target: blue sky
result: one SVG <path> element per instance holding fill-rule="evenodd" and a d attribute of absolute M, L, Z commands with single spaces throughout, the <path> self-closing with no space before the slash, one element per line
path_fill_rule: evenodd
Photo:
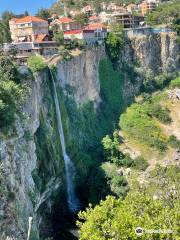
<path fill-rule="evenodd" d="M 23 13 L 26 10 L 28 10 L 29 14 L 35 14 L 39 8 L 43 7 L 45 8 L 50 7 L 55 0 L 0 0 L 0 15 L 3 11 L 8 10 L 12 11 L 17 14 Z"/>

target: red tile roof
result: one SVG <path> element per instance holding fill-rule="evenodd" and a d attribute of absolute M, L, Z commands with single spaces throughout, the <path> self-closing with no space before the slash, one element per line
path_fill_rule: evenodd
<path fill-rule="evenodd" d="M 79 30 L 72 30 L 64 32 L 65 35 L 72 34 L 79 34 L 83 32 L 83 30 L 81 29 Z"/>
<path fill-rule="evenodd" d="M 96 16 L 92 16 L 88 18 L 90 19 L 88 20 L 95 20 L 99 18 Z"/>
<path fill-rule="evenodd" d="M 72 19 L 67 17 L 62 17 L 64 18 L 60 18 L 57 20 L 61 23 L 69 23 L 74 21 Z"/>
<path fill-rule="evenodd" d="M 14 18 L 10 20 L 15 21 L 15 23 L 20 23 L 35 22 L 48 22 L 38 17 L 32 16 L 25 16 L 27 17 L 18 18 Z"/>
<path fill-rule="evenodd" d="M 98 29 L 103 29 L 101 28 L 107 29 L 107 27 L 102 23 L 93 23 L 89 24 L 86 28 L 87 29 L 93 30 Z"/>
<path fill-rule="evenodd" d="M 71 35 L 75 34 L 86 33 L 94 33 L 94 30 L 86 29 L 82 29 L 78 30 L 72 30 L 64 32 L 65 35 L 67 35 L 70 34 L 68 35 L 73 34 Z"/>

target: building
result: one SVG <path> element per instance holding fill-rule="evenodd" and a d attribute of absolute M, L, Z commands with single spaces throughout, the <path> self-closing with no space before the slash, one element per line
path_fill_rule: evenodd
<path fill-rule="evenodd" d="M 44 20 L 37 17 L 31 16 L 25 16 L 27 17 L 18 18 L 14 18 L 9 21 L 11 36 L 13 42 L 27 42 L 35 41 L 38 37 L 40 35 L 49 35 L 48 26 L 48 22 Z"/>
<path fill-rule="evenodd" d="M 88 20 L 89 23 L 95 23 L 100 22 L 100 17 L 95 15 L 91 16 L 90 16 Z"/>
<path fill-rule="evenodd" d="M 102 23 L 98 22 L 100 23 L 92 23 L 87 25 L 85 29 L 89 30 L 93 30 L 95 34 L 95 37 L 102 40 L 105 39 L 106 35 L 107 37 L 107 26 L 106 26 Z"/>
<path fill-rule="evenodd" d="M 111 22 L 114 23 L 112 22 L 119 23 L 121 25 L 123 26 L 121 27 L 128 28 L 135 28 L 140 26 L 140 23 L 144 21 L 144 17 L 140 15 L 138 15 L 136 16 L 131 13 L 125 12 L 127 13 L 116 13 L 111 15 Z"/>
<path fill-rule="evenodd" d="M 155 1 L 147 0 L 148 1 L 143 1 L 140 6 L 141 12 L 144 17 L 147 13 L 152 11 L 155 10 L 156 6 L 156 2 Z"/>
<path fill-rule="evenodd" d="M 82 13 L 86 14 L 88 17 L 89 17 L 95 14 L 95 9 L 93 8 L 89 5 L 86 6 L 82 8 Z"/>
<path fill-rule="evenodd" d="M 34 54 L 38 54 L 42 55 L 47 58 L 58 52 L 58 47 L 56 42 L 54 41 L 45 41 L 37 40 L 34 42 L 18 42 L 8 43 L 4 44 L 4 51 L 7 52 L 13 49 L 17 50 L 16 59 L 22 61 L 26 60 L 30 55 Z"/>
<path fill-rule="evenodd" d="M 107 30 L 105 29 L 95 27 L 88 25 L 87 28 L 78 30 L 73 30 L 64 32 L 64 37 L 65 41 L 71 40 L 71 41 L 76 39 L 81 40 L 82 40 L 88 44 L 92 44 L 97 42 L 99 41 L 103 41 L 106 36 L 107 32 Z"/>
<path fill-rule="evenodd" d="M 132 13 L 139 10 L 138 5 L 134 4 L 130 4 L 126 6 L 127 12 L 128 12 Z"/>
<path fill-rule="evenodd" d="M 73 17 L 74 17 L 81 14 L 81 12 L 79 10 L 75 9 L 71 9 L 69 12 L 70 16 Z"/>
<path fill-rule="evenodd" d="M 113 14 L 108 13 L 104 11 L 99 13 L 100 22 L 109 24 L 111 21 L 111 15 Z"/>
<path fill-rule="evenodd" d="M 107 4 L 105 11 L 106 9 L 106 11 L 115 12 L 126 12 L 126 9 L 122 6 L 120 6 L 112 2 L 108 3 L 110 4 Z"/>
<path fill-rule="evenodd" d="M 74 30 L 78 30 L 82 28 L 82 25 L 79 23 L 78 23 L 72 19 L 67 17 L 61 17 L 63 18 L 55 19 L 51 24 L 51 26 L 56 25 L 57 25 L 59 30 L 62 31 Z"/>
<path fill-rule="evenodd" d="M 88 45 L 89 44 L 93 42 L 95 37 L 94 30 L 89 30 L 82 29 L 78 30 L 73 30 L 64 32 L 64 37 L 65 41 L 71 40 L 69 41 L 71 41 L 76 39 L 85 41 Z"/>

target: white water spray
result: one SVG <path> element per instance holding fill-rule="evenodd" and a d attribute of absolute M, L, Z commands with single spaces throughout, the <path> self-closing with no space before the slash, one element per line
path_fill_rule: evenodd
<path fill-rule="evenodd" d="M 67 189 L 68 206 L 71 212 L 75 212 L 79 210 L 80 210 L 80 204 L 79 200 L 76 195 L 74 186 L 73 179 L 76 173 L 74 164 L 73 163 L 68 155 L 66 151 L 66 147 L 65 142 L 63 129 L 62 122 L 61 113 L 58 98 L 57 94 L 56 87 L 53 74 L 50 69 L 51 78 L 52 78 L 54 94 L 53 93 L 55 103 L 56 115 L 57 119 L 57 123 L 58 131 L 60 139 L 62 150 L 63 157 L 65 166 L 66 179 Z"/>

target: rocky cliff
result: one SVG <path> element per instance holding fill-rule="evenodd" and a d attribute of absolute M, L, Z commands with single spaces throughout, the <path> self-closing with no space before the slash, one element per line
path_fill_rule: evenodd
<path fill-rule="evenodd" d="M 61 155 L 60 144 L 57 139 L 55 114 L 50 79 L 48 72 L 44 72 L 29 81 L 30 89 L 30 93 L 25 105 L 22 110 L 22 115 L 17 117 L 15 125 L 5 133 L 1 133 L 0 144 L 0 181 L 1 185 L 0 192 L 0 240 L 8 239 L 23 240 L 27 238 L 28 220 L 29 216 L 33 216 L 33 226 L 32 230 L 34 237 L 33 239 L 38 239 L 39 226 L 42 226 L 44 213 L 40 210 L 41 205 L 47 207 L 47 213 L 51 212 L 51 205 L 53 201 L 48 199 L 55 199 L 54 192 L 61 187 L 61 191 L 65 191 L 63 171 L 64 167 Z M 173 34 L 161 33 L 163 34 L 136 36 L 129 38 L 124 48 L 121 52 L 117 68 L 115 71 L 123 74 L 123 79 L 122 92 L 124 105 L 130 103 L 135 95 L 138 94 L 145 78 L 147 79 L 147 74 L 154 75 L 164 72 L 172 72 L 179 68 L 179 47 Z M 62 103 L 66 97 L 73 100 L 77 105 L 74 111 L 80 108 L 84 104 L 88 102 L 92 102 L 102 110 L 103 105 L 99 104 L 103 101 L 100 78 L 99 66 L 102 60 L 108 57 L 105 52 L 104 46 L 89 49 L 78 56 L 69 61 L 62 61 L 56 63 L 57 72 L 56 76 L 59 89 L 59 95 L 60 105 L 65 108 L 64 112 L 64 125 L 68 134 L 68 128 L 71 123 L 67 119 L 68 112 L 66 102 Z M 79 131 L 77 121 L 75 121 L 76 131 L 82 133 L 77 137 L 75 134 L 66 140 L 79 142 L 79 138 L 83 137 L 84 128 Z M 89 123 L 85 114 L 84 122 L 86 128 Z M 87 171 L 82 165 L 77 171 Z M 82 160 L 76 163 L 80 165 L 86 164 Z M 117 89 L 117 94 L 121 95 L 121 91 Z M 72 148 L 70 145 L 70 152 Z M 86 155 L 91 154 L 87 152 Z"/>

